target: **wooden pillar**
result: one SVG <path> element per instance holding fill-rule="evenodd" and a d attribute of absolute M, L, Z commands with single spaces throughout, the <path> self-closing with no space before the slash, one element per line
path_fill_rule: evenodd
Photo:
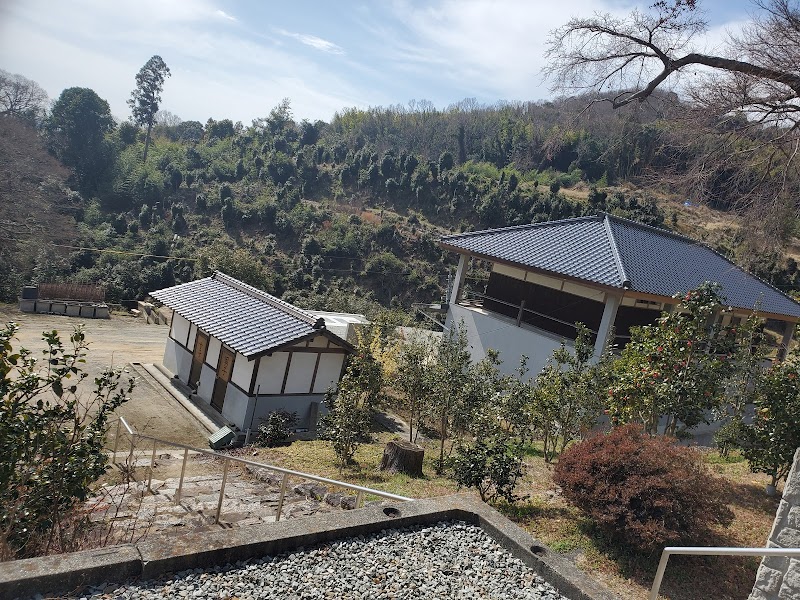
<path fill-rule="evenodd" d="M 462 253 L 460 256 L 455 278 L 453 284 L 448 301 L 449 304 L 457 304 L 458 300 L 460 299 L 461 291 L 466 273 L 469 257 Z"/>
<path fill-rule="evenodd" d="M 611 331 L 614 325 L 618 309 L 621 301 L 621 297 L 610 293 L 606 293 L 605 305 L 595 345 L 595 357 L 598 358 L 601 356 L 609 337 Z"/>

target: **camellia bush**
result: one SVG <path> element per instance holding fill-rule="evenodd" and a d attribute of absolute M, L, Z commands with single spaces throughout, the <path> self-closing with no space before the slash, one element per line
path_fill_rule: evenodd
<path fill-rule="evenodd" d="M 609 539 L 643 551 L 655 550 L 670 543 L 690 541 L 702 537 L 713 524 L 729 524 L 733 515 L 724 503 L 719 500 L 720 484 L 704 467 L 700 454 L 695 450 L 677 445 L 674 439 L 644 433 L 640 425 L 630 424 L 615 428 L 607 434 L 601 433 L 571 446 L 561 455 L 554 472 L 554 482 L 562 487 L 564 498 L 584 512 Z"/>
<path fill-rule="evenodd" d="M 117 407 L 126 401 L 134 386 L 134 379 L 124 380 L 120 370 L 106 370 L 96 377 L 90 390 L 81 391 L 79 386 L 88 376 L 84 368 L 88 343 L 81 328 L 75 328 L 66 346 L 56 331 L 43 333 L 46 346 L 39 361 L 29 349 L 14 350 L 12 343 L 17 326 L 9 323 L 0 333 L 0 446 L 2 453 L 0 464 L 0 559 L 7 560 L 74 549 L 79 528 L 75 522 L 81 518 L 72 512 L 77 502 L 87 499 L 92 484 L 106 471 L 108 458 L 104 448 L 109 419 Z"/>

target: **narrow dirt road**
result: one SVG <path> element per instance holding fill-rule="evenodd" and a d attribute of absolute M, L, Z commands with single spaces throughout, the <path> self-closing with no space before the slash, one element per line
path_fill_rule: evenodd
<path fill-rule="evenodd" d="M 86 369 L 90 376 L 88 383 L 107 366 L 127 367 L 130 375 L 137 378 L 137 385 L 130 400 L 117 411 L 139 432 L 193 446 L 207 447 L 207 433 L 187 411 L 164 390 L 137 376 L 137 372 L 129 367 L 132 362 L 161 364 L 169 327 L 162 325 L 147 325 L 143 320 L 125 315 L 113 314 L 111 319 L 86 319 L 63 316 L 21 313 L 16 306 L 0 304 L 0 323 L 14 322 L 20 326 L 15 347 L 25 347 L 33 351 L 35 356 L 40 356 L 45 344 L 42 339 L 42 332 L 57 330 L 65 342 L 75 326 L 83 325 L 89 345 Z M 83 394 L 89 393 L 89 386 L 84 386 Z"/>

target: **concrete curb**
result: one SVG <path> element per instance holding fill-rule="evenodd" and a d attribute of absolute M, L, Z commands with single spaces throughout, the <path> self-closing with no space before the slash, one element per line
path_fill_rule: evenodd
<path fill-rule="evenodd" d="M 210 533 L 187 532 L 180 535 L 154 536 L 140 543 L 56 556 L 0 563 L 0 598 L 30 597 L 37 593 L 48 594 L 68 593 L 83 587 L 104 582 L 121 582 L 132 577 L 150 579 L 173 572 L 224 564 L 305 548 L 344 537 L 376 533 L 382 530 L 429 524 L 444 520 L 462 520 L 479 526 L 510 552 L 528 565 L 571 600 L 619 600 L 615 596 L 564 559 L 552 553 L 541 543 L 485 504 L 463 494 L 403 503 L 391 503 L 392 510 L 386 510 L 390 502 L 361 509 Z"/>

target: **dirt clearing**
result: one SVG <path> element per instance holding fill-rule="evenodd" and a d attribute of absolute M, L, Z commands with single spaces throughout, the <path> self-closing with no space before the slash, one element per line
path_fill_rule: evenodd
<path fill-rule="evenodd" d="M 14 347 L 27 347 L 38 357 L 45 346 L 41 332 L 56 330 L 61 334 L 62 342 L 68 342 L 68 337 L 75 326 L 83 325 L 89 345 L 86 369 L 90 376 L 85 383 L 90 382 L 105 368 L 110 366 L 127 368 L 129 376 L 136 377 L 137 383 L 129 401 L 117 410 L 138 432 L 193 446 L 206 448 L 208 434 L 186 410 L 160 386 L 156 386 L 143 379 L 136 370 L 131 367 L 131 363 L 161 363 L 169 327 L 162 325 L 148 325 L 141 319 L 115 314 L 109 319 L 85 319 L 73 317 L 24 313 L 12 305 L 0 305 L 0 319 L 1 323 L 16 322 L 19 326 Z M 84 386 L 84 394 L 89 393 L 89 386 Z M 113 441 L 113 427 L 109 437 Z"/>

